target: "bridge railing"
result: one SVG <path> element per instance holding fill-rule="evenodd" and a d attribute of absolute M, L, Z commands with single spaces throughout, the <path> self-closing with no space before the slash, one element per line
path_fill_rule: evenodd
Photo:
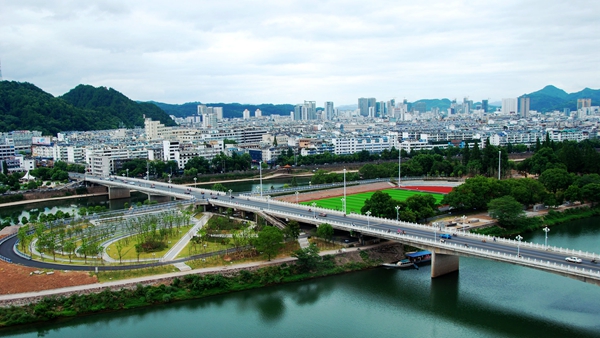
<path fill-rule="evenodd" d="M 402 221 L 397 221 L 394 219 L 390 219 L 360 214 L 351 214 L 354 219 L 358 218 L 364 221 L 368 221 L 374 225 L 378 222 L 383 224 L 416 229 L 422 229 L 431 231 L 435 230 L 439 233 L 456 233 L 464 237 L 488 241 L 493 241 L 494 239 L 498 242 L 515 246 L 527 247 L 533 249 L 549 251 L 560 253 L 567 255 L 575 255 L 593 259 L 599 257 L 598 253 L 553 246 L 546 247 L 545 245 L 531 242 L 522 241 L 520 242 L 515 239 L 505 238 L 473 233 L 463 230 L 459 230 L 442 227 L 435 228 L 429 225 Z M 298 208 L 298 206 L 305 207 L 308 212 L 309 208 L 317 213 L 323 212 L 328 213 L 333 213 L 340 216 L 345 214 L 341 211 L 318 207 L 314 207 L 306 205 L 299 205 L 295 203 L 277 200 L 269 200 L 271 204 Z M 265 202 L 265 198 L 255 197 L 251 197 L 252 200 Z"/>

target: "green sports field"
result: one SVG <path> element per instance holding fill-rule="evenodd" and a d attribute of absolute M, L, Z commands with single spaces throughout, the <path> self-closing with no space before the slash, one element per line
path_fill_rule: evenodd
<path fill-rule="evenodd" d="M 345 196 L 347 200 L 346 204 L 347 208 L 347 213 L 360 213 L 360 210 L 364 204 L 365 200 L 370 198 L 376 192 L 368 192 L 350 195 Z M 403 201 L 409 197 L 415 195 L 420 195 L 431 194 L 436 199 L 436 203 L 440 203 L 444 195 L 443 194 L 427 193 L 415 191 L 392 189 L 381 190 L 382 192 L 389 194 L 394 200 Z M 301 202 L 300 204 L 307 205 L 311 205 L 314 201 L 318 207 L 342 211 L 342 202 L 341 200 L 342 196 L 325 199 Z"/>

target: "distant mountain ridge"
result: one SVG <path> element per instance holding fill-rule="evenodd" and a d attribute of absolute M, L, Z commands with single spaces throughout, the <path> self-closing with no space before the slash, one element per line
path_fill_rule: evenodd
<path fill-rule="evenodd" d="M 592 100 L 592 105 L 600 105 L 600 90 L 597 90 L 586 88 L 578 92 L 572 93 L 567 93 L 563 90 L 551 85 L 549 85 L 540 90 L 526 95 L 530 98 L 530 109 L 535 110 L 540 112 L 561 111 L 565 108 L 567 108 L 573 111 L 577 109 L 577 100 L 587 98 Z"/>
<path fill-rule="evenodd" d="M 256 110 L 260 109 L 263 116 L 278 115 L 289 116 L 291 111 L 294 111 L 295 105 L 289 104 L 251 104 L 229 103 L 212 103 L 190 102 L 182 104 L 170 104 L 152 101 L 147 102 L 153 104 L 154 104 L 170 115 L 183 118 L 197 114 L 197 106 L 201 104 L 205 105 L 208 107 L 223 107 L 223 118 L 242 118 L 244 109 L 248 109 L 253 117 Z"/>
<path fill-rule="evenodd" d="M 55 97 L 32 84 L 13 81 L 0 81 L 0 131 L 4 132 L 16 130 L 39 130 L 45 135 L 55 135 L 57 132 L 75 130 L 81 131 L 111 129 L 122 127 L 131 128 L 135 126 L 143 127 L 143 115 L 160 121 L 167 125 L 177 125 L 162 110 L 154 105 L 134 102 L 112 88 L 100 87 L 96 88 L 88 85 L 80 85 L 60 97 Z"/>

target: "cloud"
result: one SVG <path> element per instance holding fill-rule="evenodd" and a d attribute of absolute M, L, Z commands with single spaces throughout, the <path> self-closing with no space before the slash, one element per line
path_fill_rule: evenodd
<path fill-rule="evenodd" d="M 187 3 L 159 1 L 55 1 L 49 2 L 0 0 L 0 55 L 5 79 L 30 82 L 55 95 L 61 95 L 80 83 L 113 87 L 133 99 L 181 103 L 190 101 L 260 103 L 298 103 L 304 100 L 333 101 L 337 104 L 355 103 L 358 97 L 372 96 L 380 100 L 401 97 L 412 99 L 469 96 L 473 99 L 513 97 L 554 84 L 568 91 L 577 91 L 585 87 L 599 88 L 598 54 L 600 23 L 595 16 L 600 8 L 600 3 L 588 2 L 583 6 L 561 1 L 422 1 L 416 2 L 377 0 L 369 1 L 202 1 Z"/>

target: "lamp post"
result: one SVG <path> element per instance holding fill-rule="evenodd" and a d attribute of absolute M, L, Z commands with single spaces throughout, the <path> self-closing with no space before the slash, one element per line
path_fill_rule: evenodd
<path fill-rule="evenodd" d="M 546 226 L 542 229 L 545 233 L 545 245 L 547 251 L 548 248 L 548 233 L 550 230 L 551 229 Z"/>
<path fill-rule="evenodd" d="M 127 179 L 128 177 L 129 170 L 127 167 L 126 171 L 127 175 Z"/>
<path fill-rule="evenodd" d="M 345 216 L 346 212 L 345 204 L 346 202 L 346 198 L 344 197 L 345 198 L 341 198 L 342 206 L 342 210 Z"/>
<path fill-rule="evenodd" d="M 499 163 L 498 164 L 498 178 L 500 181 L 501 177 L 501 150 L 499 150 L 498 159 Z"/>
<path fill-rule="evenodd" d="M 523 237 L 519 235 L 518 234 L 516 238 L 518 241 L 517 252 L 517 256 L 520 257 L 521 257 L 520 254 L 520 245 L 521 241 L 523 238 Z"/>
<path fill-rule="evenodd" d="M 149 176 L 149 171 L 146 172 L 147 176 L 146 174 L 147 187 L 148 186 Z"/>
<path fill-rule="evenodd" d="M 197 177 L 194 177 L 194 183 L 195 181 L 194 186 L 195 189 L 197 186 Z"/>
<path fill-rule="evenodd" d="M 297 191 L 295 192 L 296 198 L 296 202 L 298 205 L 299 201 L 299 191 Z"/>
<path fill-rule="evenodd" d="M 346 196 L 346 170 L 344 167 L 343 172 L 344 184 L 343 195 L 344 193 L 343 200 L 343 210 L 345 214 L 346 212 L 345 206 Z"/>
<path fill-rule="evenodd" d="M 313 217 L 316 218 L 316 206 L 317 204 L 318 203 L 314 202 L 311 204 L 313 208 Z"/>
<path fill-rule="evenodd" d="M 263 189 L 262 188 L 262 161 L 259 161 L 259 166 L 260 182 L 260 195 L 262 198 L 262 193 Z"/>
<path fill-rule="evenodd" d="M 369 217 L 371 214 L 371 212 L 370 211 L 366 211 L 365 213 L 367 216 L 368 227 L 370 227 L 370 221 Z"/>
<path fill-rule="evenodd" d="M 397 205 L 395 208 L 397 213 L 397 220 L 395 221 L 399 222 L 399 214 L 400 206 Z"/>
<path fill-rule="evenodd" d="M 266 196 L 266 197 L 268 204 L 268 209 L 270 209 L 270 200 L 271 196 L 269 195 Z"/>
<path fill-rule="evenodd" d="M 309 181 L 309 187 L 311 187 L 311 181 Z"/>
<path fill-rule="evenodd" d="M 229 195 L 231 201 L 232 195 L 232 189 L 230 189 L 228 190 L 230 197 Z"/>
<path fill-rule="evenodd" d="M 171 174 L 168 174 L 169 180 L 168 179 L 169 187 L 169 192 L 171 192 L 171 187 L 172 189 L 171 182 Z"/>

